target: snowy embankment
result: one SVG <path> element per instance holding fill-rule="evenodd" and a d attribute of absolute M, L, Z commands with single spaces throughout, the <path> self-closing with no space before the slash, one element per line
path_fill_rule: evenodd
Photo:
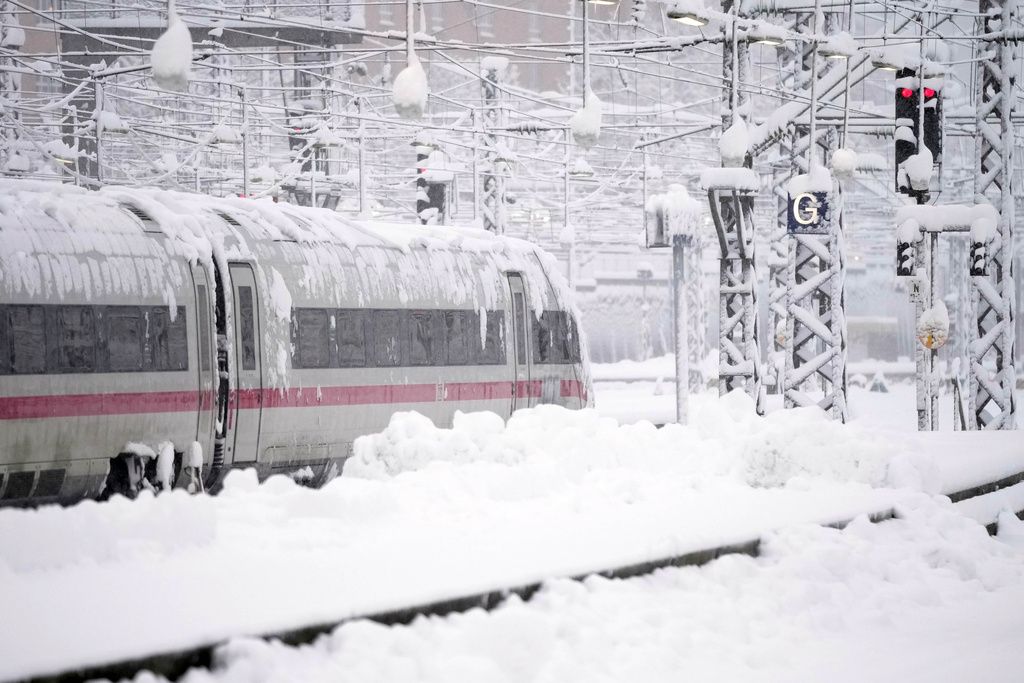
<path fill-rule="evenodd" d="M 815 410 L 788 411 L 757 418 L 747 397 L 737 393 L 720 400 L 695 400 L 692 427 L 619 424 L 592 411 L 571 412 L 551 405 L 519 412 L 506 423 L 491 414 L 459 415 L 452 429 L 439 429 L 417 414 L 398 414 L 384 433 L 362 438 L 342 477 L 320 490 L 303 489 L 286 477 L 274 477 L 259 487 L 252 472 L 232 472 L 219 497 L 190 497 L 182 492 L 66 508 L 0 511 L 0 602 L 9 618 L 0 620 L 0 679 L 53 672 L 215 642 L 234 635 L 266 633 L 533 582 L 549 577 L 575 575 L 757 538 L 774 529 L 840 521 L 865 513 L 927 505 L 958 524 L 956 533 L 983 543 L 984 529 L 926 495 L 945 489 L 941 471 L 928 452 L 909 452 L 905 442 L 886 434 L 835 424 Z M 556 584 L 537 605 L 556 616 L 556 604 L 583 589 Z M 803 533 L 826 544 L 855 542 L 856 537 L 806 530 L 773 536 Z M 752 578 L 759 564 L 716 561 L 703 577 L 738 566 Z M 830 572 L 844 572 L 842 562 L 829 560 Z M 959 536 L 944 541 L 952 553 Z"/>
<path fill-rule="evenodd" d="M 648 576 L 627 580 L 551 581 L 526 604 L 514 597 L 494 610 L 419 619 L 407 626 L 386 627 L 366 621 L 344 624 L 311 646 L 295 648 L 253 639 L 236 639 L 218 650 L 213 670 L 189 672 L 183 683 L 290 680 L 373 683 L 475 681 L 479 682 L 660 681 L 799 681 L 925 683 L 941 681 L 1017 682 L 1024 660 L 1024 523 L 1008 520 L 1000 539 L 990 539 L 981 528 L 934 501 L 922 500 L 902 506 L 902 519 L 874 525 L 861 518 L 842 531 L 805 525 L 768 533 L 759 558 L 731 555 L 700 568 L 665 569 Z"/>

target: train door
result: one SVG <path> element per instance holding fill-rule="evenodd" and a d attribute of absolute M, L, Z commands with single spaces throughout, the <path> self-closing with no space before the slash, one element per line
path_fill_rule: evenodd
<path fill-rule="evenodd" d="M 196 319 L 193 329 L 197 330 L 195 346 L 197 356 L 199 403 L 196 440 L 203 445 L 204 449 L 208 449 L 213 436 L 215 401 L 214 379 L 216 375 L 216 355 L 212 322 L 213 312 L 213 293 L 210 287 L 206 270 L 201 264 L 196 264 L 192 270 L 195 287 Z"/>
<path fill-rule="evenodd" d="M 510 273 L 508 277 L 512 300 L 512 322 L 510 326 L 513 337 L 513 350 L 514 376 L 515 380 L 511 405 L 512 411 L 530 406 L 529 390 L 530 382 L 529 344 L 529 319 L 526 298 L 525 283 L 520 273 Z"/>
<path fill-rule="evenodd" d="M 262 408 L 262 359 L 258 293 L 252 265 L 241 263 L 230 263 L 230 274 L 233 294 L 234 350 L 233 377 L 234 399 L 229 419 L 233 419 L 234 442 L 233 463 L 253 462 L 257 459 Z"/>

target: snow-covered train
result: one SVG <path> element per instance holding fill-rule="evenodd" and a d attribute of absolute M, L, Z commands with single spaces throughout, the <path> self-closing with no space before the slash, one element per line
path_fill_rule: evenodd
<path fill-rule="evenodd" d="M 51 183 L 0 180 L 0 505 L 63 502 L 118 493 L 131 495 L 147 485 L 180 486 L 186 479 L 215 488 L 231 467 L 255 467 L 261 478 L 282 472 L 316 485 L 337 474 L 356 437 L 382 429 L 396 410 L 416 410 L 440 424 L 449 423 L 455 411 L 490 410 L 502 415 L 540 403 L 584 407 L 591 392 L 577 316 L 553 258 L 530 244 L 472 229 L 420 227 L 351 220 L 335 212 L 250 199 L 217 199 L 172 191 L 113 188 L 93 192 Z"/>

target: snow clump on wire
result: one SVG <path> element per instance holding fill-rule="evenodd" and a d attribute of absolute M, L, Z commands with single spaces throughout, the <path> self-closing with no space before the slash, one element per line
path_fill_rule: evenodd
<path fill-rule="evenodd" d="M 160 88 L 173 91 L 183 91 L 187 89 L 193 53 L 193 47 L 189 29 L 176 13 L 173 1 L 168 6 L 168 27 L 153 45 L 151 56 L 152 77 Z"/>
<path fill-rule="evenodd" d="M 846 148 L 840 148 L 833 153 L 832 160 L 832 170 L 835 176 L 849 178 L 853 176 L 858 166 L 858 155 L 856 151 Z"/>
<path fill-rule="evenodd" d="M 586 97 L 584 106 L 573 115 L 570 122 L 573 138 L 576 144 L 584 149 L 589 149 L 597 144 L 601 132 L 602 122 L 602 101 L 590 91 Z"/>
<path fill-rule="evenodd" d="M 407 65 L 398 75 L 395 79 L 393 89 L 393 103 L 397 112 L 402 118 L 411 119 L 420 118 L 426 109 L 428 100 L 428 88 L 426 74 L 416 54 L 413 52 Z"/>

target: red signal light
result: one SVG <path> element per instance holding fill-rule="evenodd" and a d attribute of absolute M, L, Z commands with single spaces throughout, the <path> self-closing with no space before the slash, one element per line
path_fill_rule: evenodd
<path fill-rule="evenodd" d="M 925 87 L 924 92 L 926 99 L 930 99 L 936 95 L 936 91 L 934 89 Z"/>
<path fill-rule="evenodd" d="M 903 88 L 898 92 L 903 98 L 908 99 L 913 96 L 913 90 L 910 88 Z M 927 89 L 926 92 L 927 95 Z"/>

